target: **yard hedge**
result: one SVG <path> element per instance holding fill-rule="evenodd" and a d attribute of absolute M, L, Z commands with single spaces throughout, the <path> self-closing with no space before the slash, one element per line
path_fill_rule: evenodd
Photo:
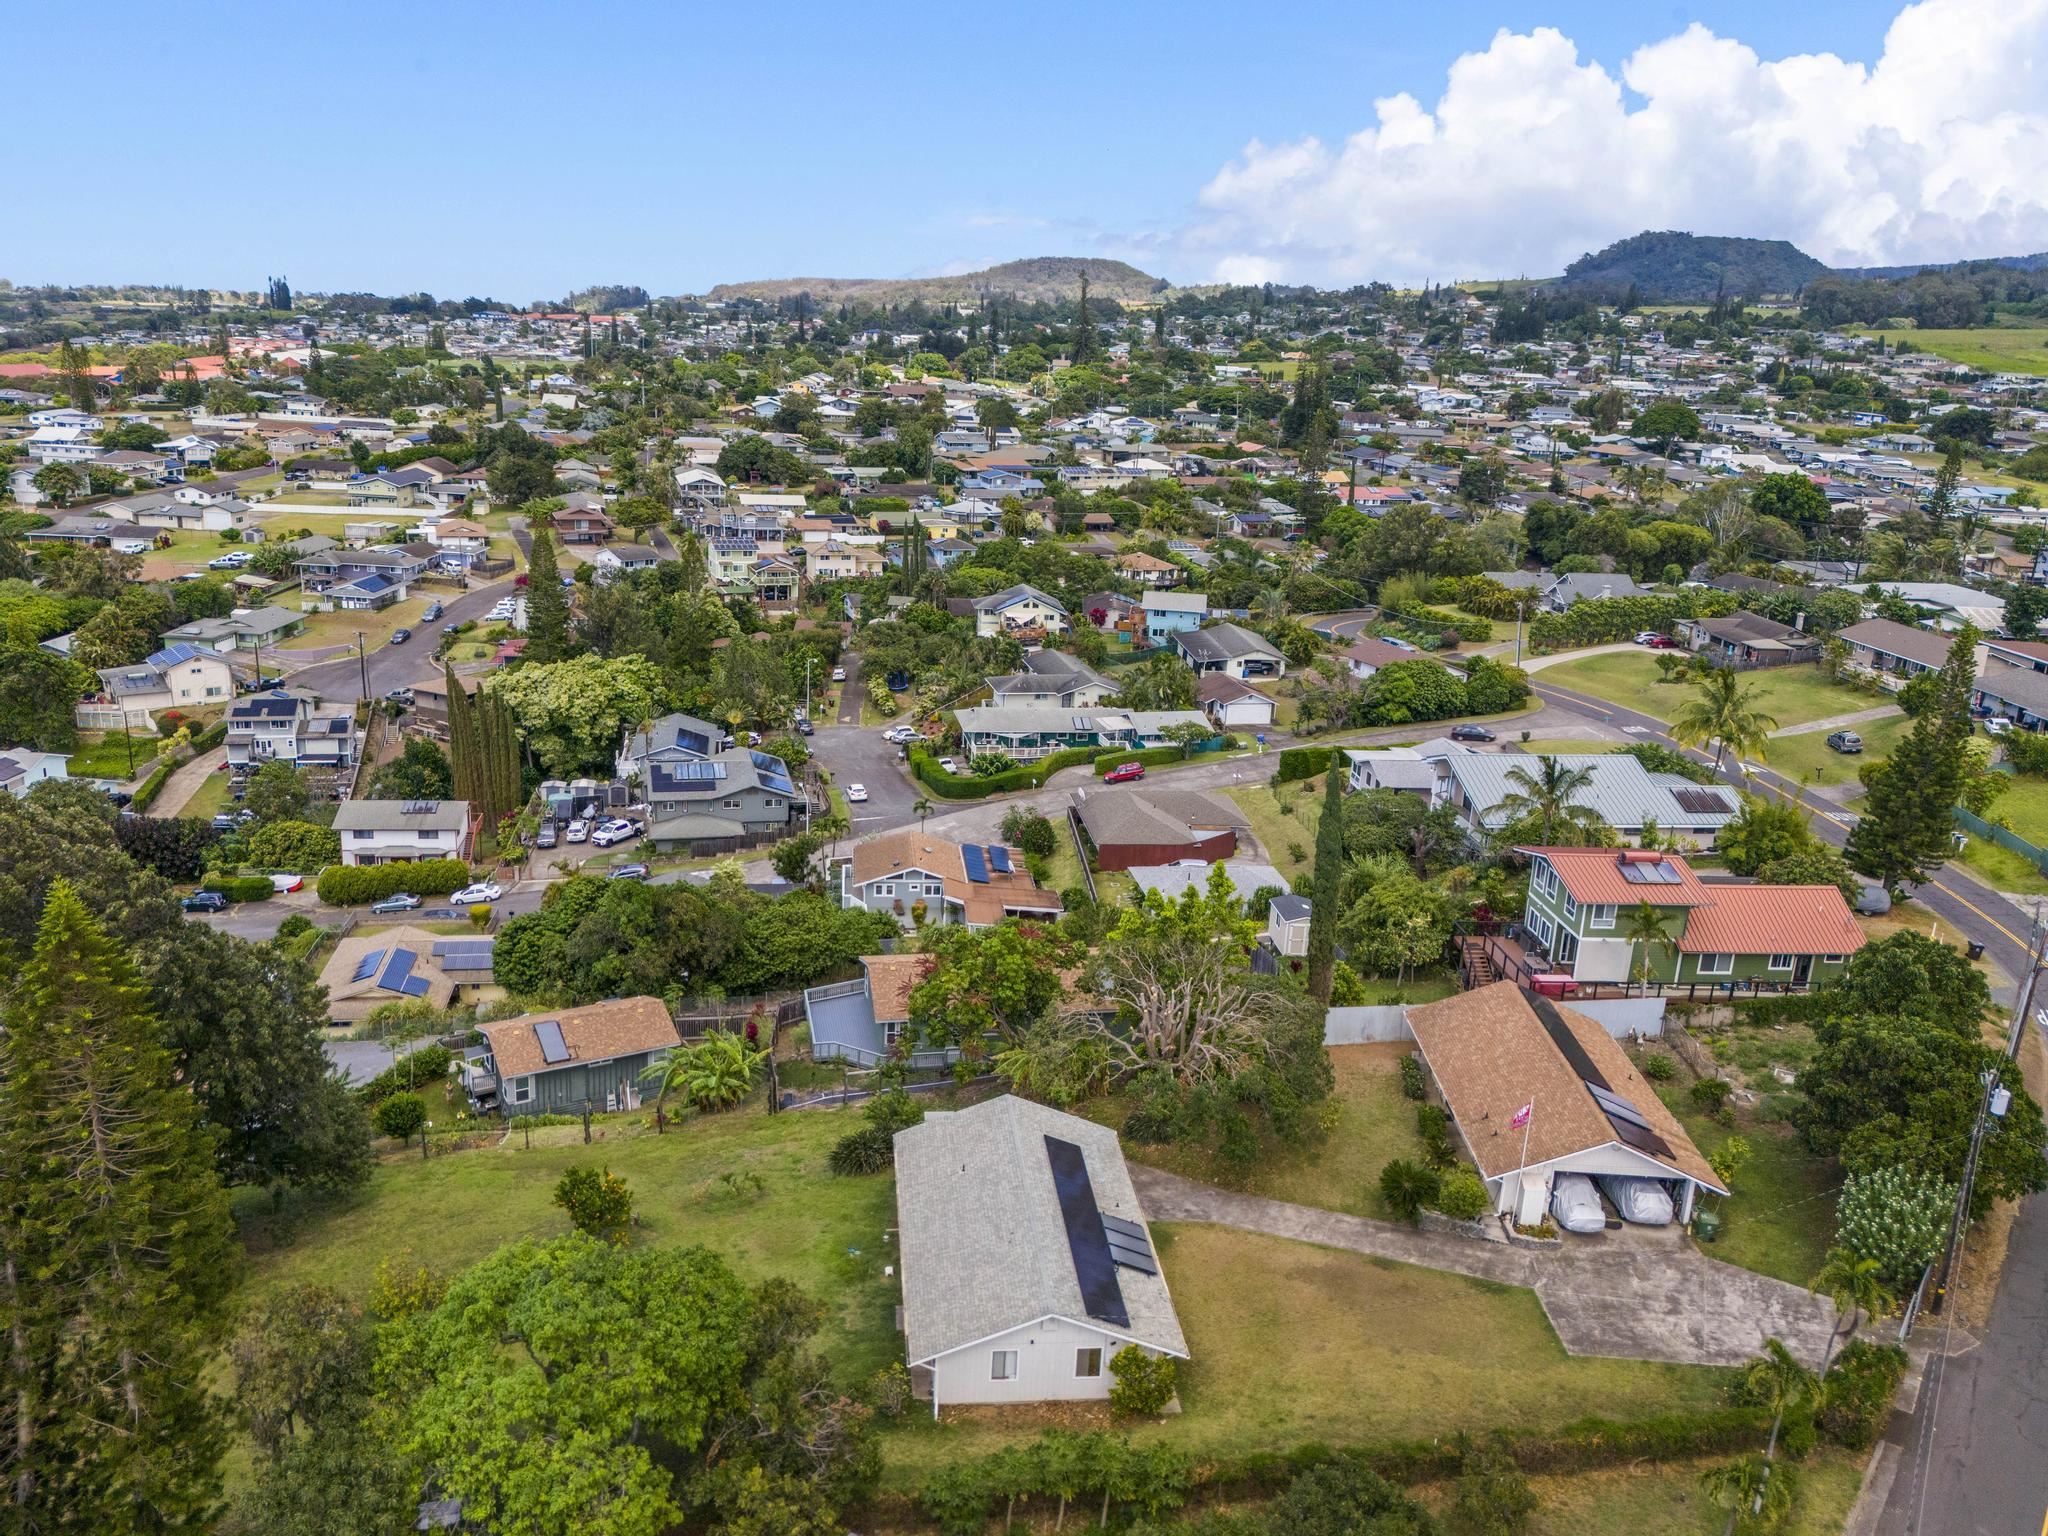
<path fill-rule="evenodd" d="M 1563 612 L 1538 614 L 1529 624 L 1529 644 L 1537 651 L 1563 650 L 1630 639 L 1637 632 L 1649 630 L 1666 631 L 1680 619 L 1723 616 L 1736 610 L 1737 600 L 1733 593 L 1710 590 L 1680 594 L 1579 600 Z"/>
<path fill-rule="evenodd" d="M 1340 749 L 1333 747 L 1292 747 L 1281 750 L 1272 782 L 1276 785 L 1315 777 L 1327 771 Z"/>
<path fill-rule="evenodd" d="M 137 812 L 146 811 L 160 794 L 177 765 L 162 761 L 149 775 L 133 796 L 130 807 Z"/>
<path fill-rule="evenodd" d="M 1142 764 L 1148 768 L 1178 763 L 1189 760 L 1178 747 L 1159 747 L 1107 753 L 1095 759 L 1094 770 L 1098 778 L 1115 767 L 1134 762 Z M 1196 748 L 1196 755 L 1216 749 L 1213 739 L 1211 744 Z"/>
<path fill-rule="evenodd" d="M 941 798 L 960 800 L 980 799 L 1005 791 L 1040 788 L 1052 774 L 1064 768 L 1092 762 L 1104 750 L 1098 747 L 1064 749 L 1029 764 L 1021 765 L 990 776 L 954 775 L 945 773 L 929 750 L 921 747 L 912 747 L 910 754 L 913 777 Z"/>
<path fill-rule="evenodd" d="M 447 1075 L 453 1054 L 440 1044 L 428 1044 L 401 1058 L 355 1090 L 357 1097 L 367 1103 L 374 1103 L 396 1092 L 416 1091 L 419 1087 L 431 1085 Z"/>
<path fill-rule="evenodd" d="M 401 892 L 419 895 L 447 895 L 471 882 L 470 865 L 456 858 L 365 866 L 331 866 L 319 876 L 317 891 L 320 901 L 334 906 L 372 902 Z"/>
<path fill-rule="evenodd" d="M 228 723 L 225 718 L 194 734 L 191 743 L 194 754 L 198 755 L 211 750 L 225 741 L 228 730 Z"/>
<path fill-rule="evenodd" d="M 204 891 L 222 894 L 232 903 L 241 903 L 267 899 L 275 893 L 275 887 L 267 876 L 221 877 L 207 880 L 202 887 Z"/>

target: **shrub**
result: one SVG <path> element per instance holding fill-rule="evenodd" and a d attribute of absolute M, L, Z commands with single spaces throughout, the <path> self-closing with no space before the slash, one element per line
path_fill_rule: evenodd
<path fill-rule="evenodd" d="M 1160 747 L 1114 752 L 1097 758 L 1093 766 L 1098 778 L 1116 767 L 1135 762 L 1150 768 L 1163 765 L 1179 763 L 1186 760 L 1179 747 Z"/>
<path fill-rule="evenodd" d="M 1412 1222 L 1418 1219 L 1421 1211 L 1434 1201 L 1439 1191 L 1440 1177 L 1432 1167 L 1407 1159 L 1394 1159 L 1384 1166 L 1379 1177 L 1379 1186 L 1383 1198 L 1397 1217 Z"/>
<path fill-rule="evenodd" d="M 413 1092 L 397 1092 L 381 1100 L 372 1112 L 372 1123 L 378 1133 L 408 1144 L 413 1133 L 423 1130 L 427 1119 L 427 1109 L 423 1099 Z"/>
<path fill-rule="evenodd" d="M 1918 1283 L 1924 1267 L 1940 1249 L 1955 1205 L 1956 1186 L 1931 1171 L 1889 1166 L 1847 1177 L 1837 1209 L 1839 1241 L 1859 1258 L 1876 1261 L 1887 1285 L 1897 1294 L 1908 1294 Z"/>
<path fill-rule="evenodd" d="M 461 859 L 440 859 L 366 866 L 331 866 L 321 873 L 317 889 L 320 900 L 328 905 L 351 905 L 375 901 L 402 892 L 423 895 L 448 895 L 470 882 L 470 867 Z"/>
<path fill-rule="evenodd" d="M 623 1234 L 631 1219 L 633 1197 L 626 1181 L 604 1169 L 597 1171 L 578 1165 L 567 1170 L 554 1189 L 553 1203 L 563 1208 L 576 1228 L 591 1235 L 616 1239 Z"/>
<path fill-rule="evenodd" d="M 1042 813 L 1020 806 L 1006 815 L 1002 827 L 1003 838 L 1032 857 L 1049 858 L 1057 849 L 1057 834 L 1051 822 Z"/>
<path fill-rule="evenodd" d="M 1339 749 L 1332 747 L 1293 747 L 1284 749 L 1280 752 L 1273 779 L 1275 785 L 1316 777 L 1326 771 L 1336 757 Z"/>
<path fill-rule="evenodd" d="M 1490 1203 L 1484 1183 L 1474 1170 L 1459 1167 L 1442 1178 L 1433 1205 L 1434 1209 L 1455 1220 L 1476 1221 L 1487 1213 Z"/>
<path fill-rule="evenodd" d="M 1732 1090 L 1732 1084 L 1722 1078 L 1708 1077 L 1694 1083 L 1688 1093 L 1688 1099 L 1694 1108 L 1708 1114 L 1718 1115 L 1723 1112 Z"/>
<path fill-rule="evenodd" d="M 1426 1090 L 1425 1071 L 1419 1054 L 1411 1053 L 1400 1060 L 1401 1089 L 1407 1098 L 1418 1101 L 1424 1099 Z"/>
<path fill-rule="evenodd" d="M 1675 1065 L 1670 1057 L 1660 1054 L 1654 1054 L 1645 1057 L 1639 1064 L 1644 1077 L 1654 1082 L 1662 1082 L 1670 1080 L 1675 1074 Z"/>
<path fill-rule="evenodd" d="M 1017 766 L 990 777 L 958 776 L 946 774 L 928 749 L 915 745 L 909 753 L 913 776 L 936 795 L 948 799 L 976 799 L 1007 791 L 1039 788 L 1054 773 L 1065 767 L 1091 762 L 1100 752 L 1099 748 L 1074 748 L 1056 752 L 1027 765 Z"/>
<path fill-rule="evenodd" d="M 891 1137 L 899 1131 L 921 1123 L 925 1117 L 925 1109 L 912 1095 L 898 1087 L 873 1096 L 864 1107 L 863 1116 L 868 1126 Z"/>
<path fill-rule="evenodd" d="M 828 1167 L 832 1173 L 844 1175 L 865 1175 L 879 1172 L 891 1166 L 893 1161 L 893 1139 L 890 1134 L 869 1124 L 851 1132 L 834 1144 L 828 1156 Z"/>
<path fill-rule="evenodd" d="M 280 941 L 290 940 L 310 931 L 316 926 L 309 917 L 301 913 L 291 913 L 281 921 L 274 937 Z"/>
<path fill-rule="evenodd" d="M 261 876 L 244 877 L 220 877 L 207 880 L 201 889 L 221 894 L 234 904 L 267 899 L 275 893 L 275 888 L 269 878 Z"/>
<path fill-rule="evenodd" d="M 1623 748 L 1625 755 L 1633 756 L 1648 772 L 1675 774 L 1701 784 L 1714 784 L 1717 780 L 1711 768 L 1674 749 L 1655 742 L 1639 742 Z"/>
<path fill-rule="evenodd" d="M 331 828 L 300 820 L 280 820 L 255 828 L 248 836 L 248 859 L 251 864 L 262 868 L 306 874 L 313 874 L 340 861 L 340 835 Z"/>
<path fill-rule="evenodd" d="M 414 1085 L 425 1085 L 446 1077 L 452 1058 L 448 1049 L 439 1045 L 426 1045 L 396 1061 L 381 1073 L 356 1089 L 357 1097 L 368 1103 L 375 1103 L 392 1094 L 407 1091 Z"/>
<path fill-rule="evenodd" d="M 177 765 L 163 761 L 152 771 L 135 793 L 131 802 L 131 808 L 137 812 L 146 811 L 159 795 Z"/>
<path fill-rule="evenodd" d="M 1824 1379 L 1819 1399 L 1818 1428 L 1830 1441 L 1852 1450 L 1863 1451 L 1875 1443 L 1907 1366 L 1907 1357 L 1901 1348 L 1858 1339 L 1845 1344 Z"/>
<path fill-rule="evenodd" d="M 1450 1118 L 1444 1108 L 1425 1102 L 1418 1104 L 1416 1112 L 1417 1131 L 1422 1142 L 1425 1156 L 1432 1166 L 1439 1169 L 1447 1168 L 1455 1162 L 1456 1154 L 1450 1130 Z"/>
<path fill-rule="evenodd" d="M 1177 1389 L 1177 1365 L 1171 1357 L 1152 1357 L 1137 1345 L 1127 1345 L 1112 1357 L 1110 1364 L 1113 1379 L 1109 1399 L 1112 1411 L 1121 1416 L 1150 1416 L 1162 1413 L 1175 1396 Z"/>
<path fill-rule="evenodd" d="M 1461 1470 L 1457 1481 L 1454 1506 L 1459 1528 L 1476 1536 L 1514 1536 L 1526 1528 L 1539 1503 L 1526 1475 L 1516 1463 L 1506 1438 L 1495 1434 L 1482 1440 L 1461 1442 Z"/>
<path fill-rule="evenodd" d="M 989 752 L 975 755 L 969 765 L 970 772 L 975 778 L 990 779 L 1003 775 L 1017 766 L 1010 758 L 1000 753 Z"/>

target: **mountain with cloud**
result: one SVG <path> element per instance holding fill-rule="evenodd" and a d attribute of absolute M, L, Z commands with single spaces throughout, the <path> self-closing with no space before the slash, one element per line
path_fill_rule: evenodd
<path fill-rule="evenodd" d="M 719 284 L 708 293 L 711 300 L 751 299 L 775 301 L 807 293 L 818 304 L 898 305 L 920 300 L 926 303 L 976 303 L 989 296 L 1030 302 L 1061 302 L 1076 298 L 1083 273 L 1088 278 L 1090 297 L 1130 304 L 1150 301 L 1172 285 L 1122 261 L 1084 257 L 1038 257 L 1011 261 L 963 274 L 899 279 L 799 278 Z"/>

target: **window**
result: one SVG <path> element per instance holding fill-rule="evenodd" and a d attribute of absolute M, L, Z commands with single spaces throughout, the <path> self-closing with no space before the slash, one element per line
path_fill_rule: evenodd
<path fill-rule="evenodd" d="M 1528 927 L 1546 949 L 1552 941 L 1555 930 L 1551 920 L 1539 913 L 1530 912 L 1527 917 Z"/>
<path fill-rule="evenodd" d="M 893 896 L 894 892 L 894 887 L 893 883 L 885 883 L 875 886 L 876 893 L 882 896 Z"/>
<path fill-rule="evenodd" d="M 1728 953 L 1701 954 L 1697 957 L 1696 972 L 1700 977 L 1732 975 L 1734 956 Z"/>
<path fill-rule="evenodd" d="M 1076 1351 L 1075 1377 L 1080 1378 L 1098 1378 L 1102 1373 L 1102 1352 L 1100 1348 L 1083 1348 Z"/>
<path fill-rule="evenodd" d="M 371 829 L 357 829 L 352 831 L 351 836 L 353 841 L 365 841 L 374 838 L 376 832 Z"/>
<path fill-rule="evenodd" d="M 1617 919 L 1617 907 L 1612 904 L 1601 904 L 1588 907 L 1588 929 L 1614 929 Z"/>
<path fill-rule="evenodd" d="M 1539 893 L 1546 896 L 1554 895 L 1558 886 L 1558 878 L 1554 867 L 1546 861 L 1539 861 L 1535 868 L 1534 883 Z"/>
<path fill-rule="evenodd" d="M 510 1102 L 523 1105 L 532 1101 L 535 1095 L 534 1084 L 531 1075 L 509 1079 L 508 1086 Z"/>
<path fill-rule="evenodd" d="M 441 834 L 438 829 L 421 829 L 418 835 L 422 841 L 437 841 Z"/>
<path fill-rule="evenodd" d="M 1842 954 L 1828 954 L 1820 957 L 1821 962 L 1827 964 L 1841 964 L 1845 958 Z"/>
<path fill-rule="evenodd" d="M 1794 958 L 1791 954 L 1772 954 L 1768 961 L 1768 969 L 1774 971 L 1788 971 L 1793 968 Z"/>
<path fill-rule="evenodd" d="M 1019 1356 L 1016 1350 L 999 1350 L 992 1352 L 991 1380 L 1003 1381 L 1017 1379 Z"/>
<path fill-rule="evenodd" d="M 1570 921 L 1577 917 L 1579 910 L 1579 905 L 1576 899 L 1567 889 L 1563 897 L 1562 909 L 1565 920 Z"/>

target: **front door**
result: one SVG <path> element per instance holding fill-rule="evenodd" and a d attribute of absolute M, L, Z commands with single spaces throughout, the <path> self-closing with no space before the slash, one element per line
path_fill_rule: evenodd
<path fill-rule="evenodd" d="M 1561 966 L 1570 966 L 1574 964 L 1579 943 L 1578 936 L 1560 926 L 1555 939 L 1552 954 L 1553 960 Z"/>
<path fill-rule="evenodd" d="M 1812 955 L 1800 955 L 1795 957 L 1793 980 L 1795 986 L 1804 986 L 1809 983 L 1812 969 Z"/>

